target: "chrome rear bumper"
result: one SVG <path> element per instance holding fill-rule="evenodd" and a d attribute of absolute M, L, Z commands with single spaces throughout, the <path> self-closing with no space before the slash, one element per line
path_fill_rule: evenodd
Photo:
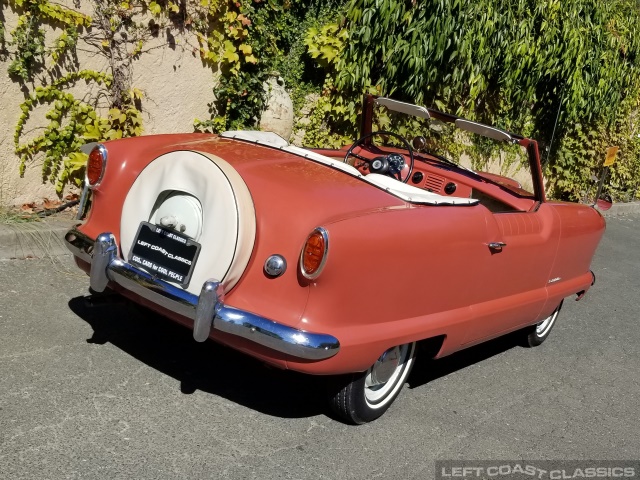
<path fill-rule="evenodd" d="M 117 246 L 114 236 L 109 233 L 103 233 L 94 241 L 74 227 L 65 235 L 66 247 L 76 256 L 91 265 L 90 276 L 90 286 L 94 291 L 101 292 L 106 288 L 109 282 L 114 282 L 126 289 L 156 304 L 180 315 L 194 320 L 194 338 L 198 341 L 206 341 L 212 329 L 238 336 L 280 352 L 299 358 L 314 360 L 327 359 L 337 354 L 340 348 L 339 341 L 331 335 L 307 332 L 287 326 L 261 316 L 225 305 L 223 285 L 213 279 L 205 282 L 199 296 L 193 294 L 161 280 L 119 258 L 117 252 Z"/>

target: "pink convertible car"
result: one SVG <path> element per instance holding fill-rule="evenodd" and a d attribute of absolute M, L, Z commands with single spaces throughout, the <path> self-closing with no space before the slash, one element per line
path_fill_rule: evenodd
<path fill-rule="evenodd" d="M 365 96 L 360 137 L 355 143 L 340 150 L 298 148 L 273 133 L 242 131 L 208 134 L 159 135 L 119 140 L 96 145 L 90 153 L 86 171 L 85 220 L 66 234 L 66 241 L 79 267 L 88 273 L 93 291 L 113 290 L 192 329 L 195 341 L 215 340 L 277 367 L 317 375 L 333 376 L 330 404 L 346 422 L 365 423 L 382 415 L 401 391 L 422 341 L 437 345 L 436 359 L 515 330 L 531 346 L 540 345 L 551 332 L 564 298 L 576 294 L 580 299 L 595 281 L 589 265 L 606 226 L 601 214 L 589 206 L 546 200 L 536 141 L 444 113 L 382 97 Z M 460 165 L 438 150 L 433 138 L 444 129 L 463 139 L 477 134 L 521 152 L 514 161 L 530 173 L 526 182 L 495 174 L 475 172 Z"/>

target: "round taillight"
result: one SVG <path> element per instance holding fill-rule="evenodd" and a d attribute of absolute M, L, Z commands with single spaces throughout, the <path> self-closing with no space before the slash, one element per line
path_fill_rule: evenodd
<path fill-rule="evenodd" d="M 301 272 L 303 276 L 309 279 L 314 279 L 319 276 L 325 264 L 328 250 L 328 233 L 324 228 L 318 227 L 308 236 L 301 253 L 300 262 Z"/>
<path fill-rule="evenodd" d="M 106 166 L 107 158 L 107 153 L 106 148 L 102 145 L 98 143 L 91 151 L 89 155 L 86 167 L 86 182 L 91 187 L 97 186 L 103 177 Z"/>

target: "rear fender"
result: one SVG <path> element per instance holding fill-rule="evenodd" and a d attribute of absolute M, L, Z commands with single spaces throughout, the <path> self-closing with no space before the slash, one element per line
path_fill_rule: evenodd
<path fill-rule="evenodd" d="M 329 232 L 329 251 L 324 271 L 310 286 L 309 300 L 298 328 L 330 332 L 340 340 L 342 350 L 333 358 L 321 363 L 327 369 L 334 363 L 345 372 L 367 369 L 385 349 L 396 345 L 446 334 L 445 346 L 448 342 L 458 345 L 462 342 L 465 328 L 472 319 L 470 306 L 483 293 L 467 287 L 472 284 L 482 290 L 482 283 L 472 266 L 479 255 L 487 255 L 485 216 L 478 206 L 423 206 L 399 210 L 389 210 L 322 226 Z"/>

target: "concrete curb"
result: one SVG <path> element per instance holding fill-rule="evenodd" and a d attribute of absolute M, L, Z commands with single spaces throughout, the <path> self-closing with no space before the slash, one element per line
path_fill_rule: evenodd
<path fill-rule="evenodd" d="M 600 211 L 604 217 L 612 217 L 631 214 L 636 214 L 640 213 L 640 202 L 631 202 L 627 203 L 614 203 L 610 209 L 606 211 Z"/>
<path fill-rule="evenodd" d="M 64 244 L 63 239 L 65 234 L 75 222 L 71 219 L 52 218 L 37 222 L 0 224 L 0 260 L 54 257 L 70 253 Z"/>
<path fill-rule="evenodd" d="M 0 260 L 54 257 L 70 253 L 65 246 L 63 240 L 65 234 L 75 222 L 72 218 L 49 218 L 39 222 L 12 223 L 8 224 L 0 224 Z M 600 211 L 604 217 L 614 217 L 627 215 L 640 214 L 640 202 L 631 202 L 627 203 L 614 203 L 608 211 Z"/>

